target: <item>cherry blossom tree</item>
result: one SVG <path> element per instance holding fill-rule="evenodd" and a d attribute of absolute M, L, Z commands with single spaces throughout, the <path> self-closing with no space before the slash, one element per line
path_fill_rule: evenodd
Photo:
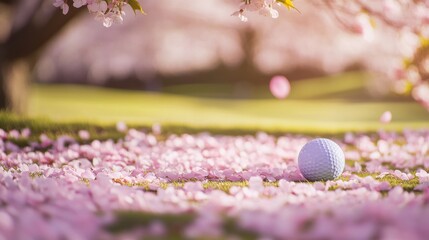
<path fill-rule="evenodd" d="M 411 94 L 415 100 L 420 102 L 429 110 L 429 26 L 429 1 L 403 0 L 383 0 L 379 1 L 361 0 L 352 1 L 330 0 L 312 2 L 328 11 L 344 29 L 361 35 L 366 41 L 372 41 L 377 28 L 388 27 L 397 31 L 402 37 L 407 39 L 402 47 L 404 52 L 403 61 L 394 69 L 390 69 L 393 89 L 397 92 L 403 94 Z M 68 13 L 71 2 L 76 9 L 87 5 L 89 13 L 93 14 L 97 20 L 101 21 L 105 27 L 110 27 L 113 23 L 122 23 L 124 14 L 123 7 L 129 5 L 136 12 L 144 13 L 140 3 L 136 0 L 54 0 L 54 6 L 61 8 L 64 15 Z M 268 16 L 274 19 L 280 17 L 276 6 L 283 6 L 290 10 L 296 10 L 293 0 L 237 0 L 238 10 L 231 14 L 244 22 L 248 22 L 248 12 L 256 12 L 264 16 Z"/>
<path fill-rule="evenodd" d="M 361 0 L 351 1 L 329 0 L 311 1 L 311 3 L 320 7 L 320 11 L 328 11 L 345 30 L 361 35 L 366 41 L 371 41 L 377 29 L 387 28 L 395 30 L 404 40 L 401 49 L 403 53 L 402 61 L 393 69 L 385 69 L 391 80 L 392 90 L 402 94 L 409 94 L 429 109 L 429 84 L 427 80 L 429 76 L 429 31 L 427 26 L 429 22 L 429 1 L 403 0 L 383 0 L 379 1 Z M 54 8 L 46 9 L 46 1 L 39 0 L 31 1 L 20 1 L 0 0 L 1 7 L 7 9 L 10 25 L 1 30 L 7 32 L 0 43 L 0 61 L 2 72 L 0 79 L 0 108 L 4 109 L 13 107 L 14 92 L 19 92 L 23 87 L 10 87 L 20 79 L 26 79 L 30 77 L 21 74 L 27 72 L 36 53 L 62 29 L 64 25 L 85 8 L 106 27 L 122 22 L 124 17 L 124 8 L 131 7 L 135 13 L 143 13 L 144 0 L 53 0 L 53 5 L 61 10 L 56 12 Z M 232 13 L 225 13 L 226 18 L 231 15 L 243 21 L 252 21 L 251 16 L 255 13 L 277 19 L 280 14 L 289 14 L 281 9 L 281 7 L 294 11 L 300 11 L 295 6 L 293 0 L 235 0 L 238 9 Z"/>
<path fill-rule="evenodd" d="M 411 94 L 414 99 L 422 104 L 425 108 L 429 109 L 429 1 L 425 0 L 421 1 L 411 0 L 387 0 L 377 1 L 361 0 L 351 1 L 325 0 L 318 4 L 330 11 L 332 14 L 345 29 L 361 35 L 369 41 L 373 38 L 374 32 L 377 28 L 388 27 L 397 31 L 401 38 L 403 39 L 401 49 L 403 55 L 402 62 L 397 65 L 395 69 L 390 69 L 390 77 L 392 80 L 392 89 L 398 93 L 403 94 Z"/>

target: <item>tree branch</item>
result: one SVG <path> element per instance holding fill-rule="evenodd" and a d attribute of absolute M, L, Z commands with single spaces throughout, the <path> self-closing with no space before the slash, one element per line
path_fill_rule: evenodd
<path fill-rule="evenodd" d="M 9 60 L 14 60 L 26 57 L 32 54 L 42 47 L 50 40 L 71 20 L 81 12 L 81 9 L 71 8 L 68 14 L 64 15 L 59 11 L 55 11 L 49 19 L 45 24 L 38 24 L 34 21 L 31 21 L 19 30 L 10 34 L 6 41 L 0 45 L 0 49 L 4 51 L 3 53 L 3 57 Z"/>
<path fill-rule="evenodd" d="M 17 1 L 15 0 L 0 0 L 0 3 L 3 4 L 7 5 L 11 5 Z"/>

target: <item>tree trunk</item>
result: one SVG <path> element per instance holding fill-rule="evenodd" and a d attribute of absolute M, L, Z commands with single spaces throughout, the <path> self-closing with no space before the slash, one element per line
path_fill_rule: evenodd
<path fill-rule="evenodd" d="M 9 110 L 8 102 L 11 102 L 7 99 L 6 86 L 6 78 L 7 80 L 6 72 L 7 72 L 5 64 L 2 62 L 0 62 L 0 109 L 7 110 Z"/>
<path fill-rule="evenodd" d="M 22 113 L 26 110 L 26 103 L 31 75 L 30 73 L 29 58 L 37 59 L 37 54 L 42 48 L 46 46 L 48 42 L 58 34 L 65 25 L 82 12 L 84 8 L 76 9 L 72 7 L 65 17 L 60 10 L 56 9 L 49 5 L 51 14 L 46 16 L 43 22 L 37 20 L 36 15 L 45 14 L 46 10 L 42 4 L 43 0 L 32 0 L 37 2 L 33 7 L 29 14 L 27 21 L 19 28 L 12 30 L 3 42 L 0 42 L 0 110 L 7 110 Z M 1 2 L 10 4 L 12 8 L 19 6 L 19 0 L 12 1 L 6 0 L 0 0 Z M 11 24 L 17 19 L 12 19 Z"/>
<path fill-rule="evenodd" d="M 12 110 L 17 113 L 24 113 L 26 109 L 29 92 L 30 71 L 29 65 L 27 61 L 23 60 L 18 60 L 10 63 L 1 65 L 0 84 L 0 109 L 11 111 Z"/>

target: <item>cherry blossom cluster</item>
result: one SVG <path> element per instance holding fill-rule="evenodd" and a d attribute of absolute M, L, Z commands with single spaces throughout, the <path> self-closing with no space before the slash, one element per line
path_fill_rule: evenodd
<path fill-rule="evenodd" d="M 138 0 L 52 0 L 54 1 L 53 5 L 62 9 L 63 14 L 67 14 L 69 10 L 69 3 L 73 3 L 73 7 L 78 8 L 83 6 L 87 6 L 90 13 L 94 14 L 96 19 L 102 21 L 105 27 L 110 27 L 114 23 L 122 23 L 125 14 L 122 9 L 124 5 L 129 4 L 132 9 L 144 13 Z M 244 13 L 247 12 L 257 12 L 261 15 L 265 16 L 269 16 L 273 18 L 278 18 L 279 12 L 273 8 L 276 5 L 283 5 L 290 9 L 295 8 L 292 0 L 239 0 L 241 5 L 239 10 L 233 13 L 232 16 L 237 16 L 244 22 L 248 20 Z"/>
<path fill-rule="evenodd" d="M 150 223 L 115 235 L 106 229 L 118 220 L 115 213 L 119 211 L 131 211 L 179 215 L 192 213 L 196 217 L 182 228 L 181 234 L 186 238 L 219 238 L 238 237 L 223 228 L 227 219 L 234 219 L 238 228 L 265 239 L 351 239 L 357 236 L 361 239 L 424 239 L 429 233 L 426 225 L 429 220 L 429 130 L 409 130 L 399 133 L 381 131 L 373 135 L 351 133 L 345 134 L 343 138 L 334 139 L 343 148 L 348 164 L 340 180 L 313 183 L 305 181 L 297 168 L 296 158 L 301 147 L 312 138 L 303 136 L 287 135 L 276 137 L 262 132 L 252 136 L 219 136 L 206 133 L 160 136 L 161 130 L 157 124 L 151 133 L 128 129 L 121 122 L 117 130 L 126 131 L 124 139 L 88 142 L 91 134 L 84 130 L 79 131 L 79 139 L 63 136 L 53 140 L 43 133 L 38 139 L 24 146 L 13 144 L 16 139 L 34 139 L 29 129 L 6 131 L 0 130 L 0 239 L 133 239 L 152 236 L 161 238 L 169 233 L 168 224 L 155 219 Z M 245 181 L 244 185 L 237 184 L 224 191 L 214 188 L 209 184 L 224 181 Z M 389 184 L 386 178 L 394 178 L 408 183 L 417 182 L 415 190 Z"/>
<path fill-rule="evenodd" d="M 403 56 L 403 62 L 398 64 L 396 68 L 391 70 L 389 76 L 393 81 L 393 90 L 401 94 L 411 94 L 411 96 L 429 110 L 429 1 L 399 0 L 387 0 L 377 1 L 365 0 L 353 1 L 325 0 L 317 3 L 326 7 L 346 29 L 362 35 L 366 40 L 370 41 L 374 39 L 376 29 L 382 27 L 387 26 L 397 31 L 401 39 L 400 51 Z"/>
<path fill-rule="evenodd" d="M 123 16 L 126 14 L 123 10 L 124 5 L 126 5 L 128 1 L 124 0 L 108 0 L 110 1 L 102 0 L 54 0 L 53 6 L 61 8 L 64 15 L 66 15 L 69 10 L 69 4 L 71 4 L 76 8 L 80 8 L 86 6 L 89 12 L 94 15 L 96 20 L 101 21 L 105 27 L 109 27 L 116 23 L 123 23 Z"/>
<path fill-rule="evenodd" d="M 239 2 L 241 2 L 241 4 L 239 10 L 233 13 L 232 15 L 237 17 L 242 21 L 247 23 L 248 19 L 245 15 L 245 12 L 257 12 L 261 15 L 264 16 L 268 16 L 275 19 L 279 17 L 279 12 L 275 9 L 273 8 L 277 5 L 285 5 L 288 9 L 294 8 L 293 1 L 291 0 L 286 1 L 284 0 L 244 0 Z"/>

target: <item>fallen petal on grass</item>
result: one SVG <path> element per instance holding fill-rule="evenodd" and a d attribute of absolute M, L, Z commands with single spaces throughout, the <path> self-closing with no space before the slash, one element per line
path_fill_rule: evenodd
<path fill-rule="evenodd" d="M 16 235 L 23 239 L 34 238 L 44 239 L 51 238 L 100 239 L 133 238 L 148 236 L 156 238 L 178 238 L 201 237 L 224 238 L 230 237 L 247 238 L 301 239 L 310 238 L 335 238 L 350 239 L 358 232 L 369 238 L 392 236 L 391 229 L 400 228 L 419 239 L 425 237 L 427 232 L 421 231 L 423 223 L 428 222 L 429 176 L 425 167 L 429 165 L 428 151 L 422 152 L 426 142 L 419 139 L 429 139 L 429 130 L 411 130 L 401 133 L 355 134 L 335 138 L 347 156 L 347 171 L 339 178 L 331 181 L 307 182 L 299 172 L 296 161 L 299 150 L 311 137 L 292 135 L 274 136 L 260 132 L 255 135 L 235 136 L 205 134 L 192 134 L 155 136 L 150 132 L 128 129 L 124 138 L 97 140 L 82 143 L 78 140 L 86 137 L 84 132 L 74 137 L 41 135 L 39 140 L 29 144 L 18 145 L 14 143 L 18 134 L 29 130 L 6 133 L 0 139 L 0 227 L 6 239 Z"/>

